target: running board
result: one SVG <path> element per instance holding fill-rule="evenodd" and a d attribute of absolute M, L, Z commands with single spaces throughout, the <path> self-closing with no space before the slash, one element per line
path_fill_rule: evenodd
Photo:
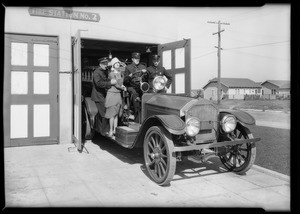
<path fill-rule="evenodd" d="M 131 147 L 134 142 L 136 137 L 139 131 L 131 127 L 125 126 L 119 126 L 117 127 L 116 128 L 115 141 L 117 141 L 117 143 L 127 148 L 127 147 Z"/>

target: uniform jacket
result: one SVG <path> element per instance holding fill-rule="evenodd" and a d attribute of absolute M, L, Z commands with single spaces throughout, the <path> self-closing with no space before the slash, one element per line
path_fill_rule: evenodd
<path fill-rule="evenodd" d="M 133 62 L 125 67 L 124 76 L 124 84 L 126 87 L 131 86 L 137 88 L 141 87 L 140 86 L 140 81 L 139 77 L 144 73 L 141 72 L 134 74 L 130 79 L 129 74 L 130 74 L 139 70 L 145 69 L 147 68 L 143 65 L 141 64 L 135 65 Z"/>
<path fill-rule="evenodd" d="M 155 77 L 158 76 L 166 76 L 167 80 L 166 86 L 168 89 L 170 85 L 172 82 L 172 76 L 167 72 L 165 68 L 159 65 L 157 67 L 152 65 L 153 66 L 147 67 L 147 80 L 150 85 L 150 88 L 153 88 L 152 82 Z"/>
<path fill-rule="evenodd" d="M 108 75 L 107 71 L 100 68 L 98 68 L 94 71 L 93 78 L 93 86 L 91 96 L 91 98 L 93 101 L 102 103 L 104 105 L 106 94 L 108 89 L 111 88 L 111 82 L 109 78 L 108 79 Z"/>

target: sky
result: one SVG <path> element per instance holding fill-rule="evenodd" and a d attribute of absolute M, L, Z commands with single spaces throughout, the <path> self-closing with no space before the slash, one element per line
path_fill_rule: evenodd
<path fill-rule="evenodd" d="M 218 59 L 217 55 L 218 35 L 212 35 L 218 31 L 218 24 L 207 23 L 210 21 L 214 22 L 229 23 L 229 25 L 221 25 L 221 29 L 224 30 L 221 35 L 221 77 L 226 78 L 248 78 L 256 82 L 262 82 L 268 80 L 290 80 L 290 40 L 291 8 L 290 4 L 269 4 L 258 7 L 157 7 L 115 7 L 99 8 L 101 19 L 100 23 L 85 23 L 87 26 L 104 27 L 105 31 L 110 30 L 109 35 L 114 36 L 126 34 L 138 41 L 142 39 L 149 39 L 153 42 L 158 38 L 164 43 L 185 39 L 191 39 L 191 89 L 201 89 L 212 79 L 218 77 Z M 106 27 L 105 20 L 109 18 L 110 25 Z M 92 12 L 96 8 L 90 8 Z M 122 26 L 117 25 L 122 22 Z"/>
<path fill-rule="evenodd" d="M 221 33 L 221 78 L 248 78 L 256 82 L 262 82 L 268 80 L 290 80 L 291 69 L 290 68 L 290 40 L 291 8 L 290 4 L 269 4 L 259 7 L 97 7 L 74 7 L 74 10 L 82 11 L 99 12 L 101 19 L 98 23 L 72 20 L 52 19 L 45 18 L 45 33 L 53 29 L 46 29 L 46 21 L 53 23 L 70 23 L 70 29 L 62 29 L 72 37 L 78 29 L 89 29 L 88 34 L 93 38 L 104 39 L 108 34 L 110 40 L 120 40 L 121 37 L 132 39 L 137 42 L 142 41 L 147 41 L 153 43 L 157 43 L 158 39 L 162 43 L 172 42 L 178 40 L 187 39 L 191 39 L 191 89 L 201 89 L 212 79 L 218 77 L 218 59 L 217 55 L 218 35 L 212 35 L 218 31 L 218 24 L 207 23 L 210 21 L 214 22 L 229 23 L 229 25 L 221 25 L 221 30 L 225 30 Z M 28 28 L 26 25 L 20 27 Z M 14 31 L 9 28 L 8 31 Z M 167 39 L 165 35 L 169 35 Z"/>
<path fill-rule="evenodd" d="M 180 10 L 180 15 L 177 19 L 177 38 L 191 38 L 192 54 L 191 60 L 192 68 L 192 89 L 200 89 L 211 79 L 217 77 L 218 73 L 218 59 L 217 55 L 218 35 L 213 35 L 218 29 L 218 25 L 208 23 L 208 21 L 228 23 L 230 25 L 221 25 L 221 30 L 226 30 L 221 33 L 221 72 L 221 77 L 226 78 L 248 78 L 256 82 L 262 82 L 266 80 L 290 80 L 290 26 L 291 12 L 290 4 L 270 4 L 260 7 L 211 7 L 185 8 Z"/>

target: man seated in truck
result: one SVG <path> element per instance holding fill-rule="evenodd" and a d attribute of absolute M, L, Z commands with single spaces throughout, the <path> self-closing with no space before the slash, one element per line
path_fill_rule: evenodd
<path fill-rule="evenodd" d="M 136 52 L 132 53 L 132 63 L 128 65 L 125 67 L 124 76 L 124 84 L 127 88 L 127 90 L 130 94 L 132 98 L 134 111 L 134 121 L 138 123 L 139 117 L 138 119 L 139 111 L 139 105 L 138 101 L 142 100 L 141 99 L 142 94 L 143 94 L 140 88 L 140 79 L 142 75 L 142 74 L 146 72 L 146 67 L 142 64 L 140 64 L 140 53 Z"/>
<path fill-rule="evenodd" d="M 163 66 L 160 65 L 160 56 L 158 55 L 153 55 L 152 57 L 152 61 L 153 65 L 148 67 L 147 68 L 147 82 L 149 83 L 150 87 L 149 92 L 152 93 L 154 92 L 153 83 L 154 78 L 158 76 L 165 76 L 167 79 L 166 85 L 164 89 L 160 91 L 156 91 L 156 93 L 165 93 L 166 91 L 170 86 L 172 82 L 172 77 Z"/>

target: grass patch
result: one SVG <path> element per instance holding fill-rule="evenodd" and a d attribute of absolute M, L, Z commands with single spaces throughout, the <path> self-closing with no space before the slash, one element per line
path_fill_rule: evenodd
<path fill-rule="evenodd" d="M 219 107 L 222 108 L 229 109 L 227 108 L 234 109 L 250 109 L 269 110 L 273 110 L 290 111 L 290 100 L 233 100 L 227 99 L 225 100 L 221 100 Z M 218 104 L 216 103 L 218 102 L 214 101 L 215 104 Z"/>
<path fill-rule="evenodd" d="M 262 140 L 256 143 L 256 159 L 254 164 L 286 175 L 290 175 L 290 130 L 282 129 L 267 127 L 255 126 L 251 126 L 250 129 L 254 136 L 255 137 L 260 137 Z"/>

